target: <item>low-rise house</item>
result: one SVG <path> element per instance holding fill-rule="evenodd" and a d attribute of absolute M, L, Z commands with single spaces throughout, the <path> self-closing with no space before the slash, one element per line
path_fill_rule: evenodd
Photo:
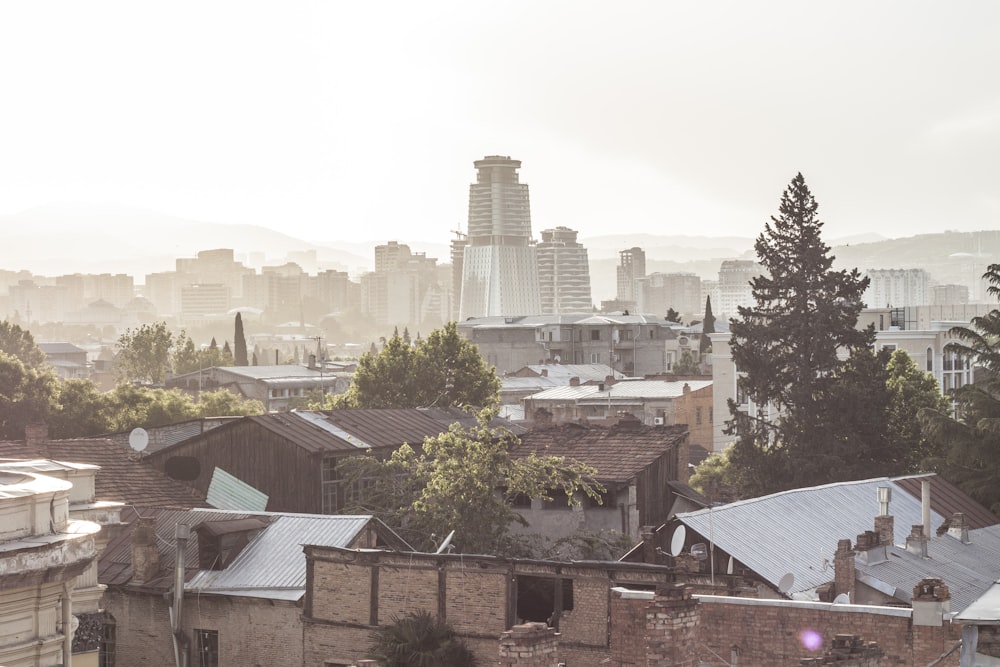
<path fill-rule="evenodd" d="M 520 405 L 523 399 L 531 395 L 551 388 L 569 386 L 573 384 L 590 384 L 608 381 L 608 379 L 617 380 L 623 379 L 625 375 L 604 364 L 533 364 L 504 375 L 501 379 L 500 399 L 503 405 Z"/>
<path fill-rule="evenodd" d="M 39 342 L 38 347 L 45 355 L 47 363 L 53 367 L 57 375 L 62 379 L 85 379 L 90 377 L 90 368 L 87 357 L 87 351 L 71 343 L 61 342 Z"/>
<path fill-rule="evenodd" d="M 547 390 L 531 395 L 523 400 L 526 426 L 541 422 L 561 423 L 565 422 L 606 423 L 616 420 L 618 415 L 628 412 L 648 426 L 686 424 L 690 433 L 690 443 L 708 448 L 712 445 L 713 403 L 713 383 L 709 380 L 634 379 L 628 378 L 623 380 L 560 387 Z"/>
<path fill-rule="evenodd" d="M 340 410 L 326 412 L 298 411 L 246 417 L 225 424 L 189 439 L 151 453 L 143 460 L 175 479 L 188 484 L 206 498 L 218 468 L 267 496 L 266 509 L 270 511 L 336 514 L 346 506 L 348 489 L 337 466 L 341 459 L 370 451 L 387 454 L 405 443 L 417 446 L 426 438 L 447 431 L 452 422 L 474 425 L 477 416 L 457 409 L 433 408 Z M 516 433 L 523 433 L 524 429 L 503 420 L 496 420 Z"/>
<path fill-rule="evenodd" d="M 122 516 L 129 526 L 109 544 L 100 561 L 99 579 L 106 586 L 105 609 L 118 630 L 110 665 L 175 665 L 175 651 L 189 658 L 187 664 L 208 667 L 224 665 L 304 665 L 303 658 L 302 601 L 311 579 L 302 544 L 359 549 L 389 548 L 409 550 L 409 546 L 378 520 L 370 516 L 326 516 L 290 514 L 145 509 L 140 514 L 128 509 Z M 340 574 L 325 585 L 347 583 Z M 177 572 L 182 572 L 183 590 L 177 590 Z"/>
<path fill-rule="evenodd" d="M 280 365 L 213 367 L 171 377 L 166 382 L 167 388 L 180 388 L 190 392 L 212 391 L 225 389 L 243 398 L 260 401 L 267 412 L 285 411 L 303 405 L 311 392 L 323 392 L 329 394 L 337 394 L 345 392 L 351 383 L 348 375 L 328 370 L 321 365 L 313 363 L 305 366 L 296 364 Z"/>
<path fill-rule="evenodd" d="M 674 481 L 687 482 L 687 453 L 688 435 L 686 426 L 644 426 L 634 419 L 624 418 L 612 426 L 568 424 L 533 429 L 522 435 L 520 443 L 511 450 L 513 457 L 526 456 L 531 453 L 547 456 L 561 456 L 590 465 L 597 471 L 596 478 L 607 490 L 599 502 L 580 494 L 578 506 L 571 507 L 564 495 L 552 493 L 553 501 L 526 499 L 516 504 L 517 510 L 530 524 L 525 530 L 556 539 L 582 531 L 596 533 L 613 531 L 638 539 L 642 525 L 657 525 L 667 520 L 673 499 L 669 484 Z"/>
<path fill-rule="evenodd" d="M 1000 576 L 1000 519 L 939 476 L 930 474 L 845 482 L 794 490 L 678 514 L 625 557 L 629 560 L 649 560 L 662 563 L 688 562 L 691 579 L 714 585 L 715 589 L 760 597 L 823 601 L 841 600 L 864 605 L 911 605 L 914 586 L 924 577 L 940 578 L 949 590 L 950 612 L 960 612 L 988 589 Z"/>

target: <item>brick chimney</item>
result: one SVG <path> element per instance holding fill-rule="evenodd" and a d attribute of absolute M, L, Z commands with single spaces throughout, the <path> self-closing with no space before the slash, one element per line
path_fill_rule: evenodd
<path fill-rule="evenodd" d="M 44 423 L 36 423 L 25 424 L 25 443 L 28 448 L 42 458 L 48 458 L 49 454 L 47 445 L 49 438 L 48 425 Z"/>
<path fill-rule="evenodd" d="M 556 667 L 560 664 L 558 651 L 559 633 L 544 622 L 531 622 L 513 626 L 511 630 L 502 633 L 499 644 L 499 667 Z"/>
<path fill-rule="evenodd" d="M 838 543 L 837 550 L 834 555 L 834 597 L 843 594 L 847 594 L 853 603 L 856 580 L 854 553 L 851 547 L 851 540 L 842 538 Z"/>
<path fill-rule="evenodd" d="M 954 513 L 950 519 L 947 531 L 948 535 L 959 540 L 964 544 L 970 544 L 969 531 L 969 526 L 963 513 Z"/>
<path fill-rule="evenodd" d="M 868 564 L 873 564 L 888 561 L 888 556 L 886 546 L 882 543 L 882 539 L 878 532 L 872 531 L 868 531 L 858 535 L 855 544 L 855 550 L 860 558 Z"/>
<path fill-rule="evenodd" d="M 642 540 L 642 552 L 643 562 L 655 564 L 657 561 L 657 557 L 655 539 L 655 530 L 654 526 L 648 525 L 640 526 L 640 536 Z"/>
<path fill-rule="evenodd" d="M 606 386 L 610 386 L 614 385 L 617 381 L 614 375 L 606 375 L 605 378 L 604 383 Z"/>
<path fill-rule="evenodd" d="M 569 386 L 573 387 L 580 386 L 580 379 L 578 376 L 574 376 L 569 378 Z"/>
<path fill-rule="evenodd" d="M 132 566 L 132 582 L 138 584 L 146 583 L 159 575 L 159 553 L 157 545 L 155 529 L 155 517 L 137 517 L 131 538 Z"/>
<path fill-rule="evenodd" d="M 909 552 L 920 556 L 924 558 L 928 558 L 928 545 L 929 537 L 924 534 L 924 528 L 923 524 L 917 524 L 911 526 L 911 533 L 907 536 L 905 549 Z"/>
<path fill-rule="evenodd" d="M 548 377 L 548 369 L 544 368 L 542 370 L 541 368 L 540 375 L 542 377 Z"/>
<path fill-rule="evenodd" d="M 941 578 L 928 577 L 923 579 L 914 587 L 911 600 L 913 625 L 928 626 L 943 626 L 943 614 L 950 611 L 950 591 Z"/>
<path fill-rule="evenodd" d="M 657 588 L 656 594 L 646 610 L 646 665 L 652 667 L 684 666 L 697 664 L 697 635 L 700 622 L 699 602 L 691 597 L 690 591 L 682 584 L 667 584 Z"/>
<path fill-rule="evenodd" d="M 894 517 L 891 515 L 881 515 L 875 517 L 874 524 L 875 531 L 879 536 L 880 544 L 887 547 L 893 546 L 894 542 Z"/>

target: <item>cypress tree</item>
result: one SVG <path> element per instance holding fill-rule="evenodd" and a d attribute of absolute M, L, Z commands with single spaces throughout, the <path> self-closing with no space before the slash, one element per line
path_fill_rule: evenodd
<path fill-rule="evenodd" d="M 241 313 L 238 311 L 235 317 L 234 356 L 234 362 L 236 366 L 249 366 L 247 345 L 246 341 Z"/>

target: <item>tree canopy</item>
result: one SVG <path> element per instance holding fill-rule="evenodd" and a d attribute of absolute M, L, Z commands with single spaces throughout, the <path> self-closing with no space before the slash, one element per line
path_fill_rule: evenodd
<path fill-rule="evenodd" d="M 385 667 L 476 667 L 477 663 L 474 655 L 448 623 L 439 620 L 424 609 L 401 617 L 393 616 L 388 623 L 371 632 L 370 656 Z"/>
<path fill-rule="evenodd" d="M 446 433 L 425 439 L 419 451 L 406 444 L 384 461 L 370 455 L 349 458 L 343 461 L 342 470 L 348 484 L 365 486 L 352 511 L 375 514 L 420 549 L 433 550 L 449 532 L 456 531 L 452 544 L 461 552 L 512 555 L 519 547 L 511 537 L 510 528 L 514 522 L 524 523 L 513 507 L 513 499 L 520 497 L 552 499 L 555 491 L 571 504 L 579 504 L 579 493 L 598 499 L 604 490 L 594 479 L 596 471 L 581 463 L 561 457 L 532 454 L 514 458 L 510 449 L 519 441 L 507 428 L 490 426 L 496 409 L 485 409 L 479 413 L 476 425 L 466 428 L 455 422 Z"/>
<path fill-rule="evenodd" d="M 151 324 L 144 324 L 135 329 L 128 329 L 120 335 L 116 343 L 117 353 L 114 364 L 114 370 L 119 382 L 133 382 L 145 384 L 162 384 L 172 368 L 171 354 L 174 343 L 174 335 L 167 327 L 165 322 L 158 322 Z"/>
<path fill-rule="evenodd" d="M 411 346 L 397 333 L 387 340 L 381 350 L 364 354 L 359 361 L 350 387 L 346 393 L 333 399 L 335 407 L 368 408 L 444 407 L 462 406 L 483 407 L 496 403 L 499 395 L 500 381 L 493 368 L 487 365 L 476 347 L 460 335 L 456 323 L 452 322 L 444 327 L 433 331 L 425 338 L 419 338 Z"/>
<path fill-rule="evenodd" d="M 877 378 L 863 380 L 854 369 L 867 364 L 873 368 L 877 363 L 862 356 L 873 346 L 874 330 L 856 328 L 867 280 L 856 270 L 832 270 L 833 257 L 821 237 L 822 222 L 817 217 L 818 206 L 801 174 L 796 175 L 782 196 L 778 215 L 772 218 L 755 242 L 755 251 L 765 272 L 751 281 L 754 304 L 740 309 L 730 325 L 732 358 L 738 371 L 738 391 L 748 399 L 749 409 L 731 400 L 728 432 L 737 436 L 731 458 L 740 473 L 743 493 L 757 494 L 831 481 L 849 473 L 839 466 L 863 450 L 875 450 L 881 444 L 858 439 L 873 423 L 856 423 L 834 413 L 833 402 L 862 406 L 867 402 L 882 402 L 886 384 Z M 845 385 L 846 378 L 862 380 L 862 384 L 852 388 Z"/>
<path fill-rule="evenodd" d="M 712 346 L 709 334 L 715 333 L 715 323 L 716 319 L 712 311 L 711 297 L 706 295 L 705 310 L 702 322 L 702 333 L 699 344 L 699 350 L 702 355 L 711 352 Z"/>
<path fill-rule="evenodd" d="M 973 359 L 984 371 L 975 383 L 958 388 L 954 393 L 955 415 L 947 410 L 928 407 L 921 411 L 922 436 L 927 440 L 929 453 L 927 464 L 995 512 L 1000 512 L 1000 430 L 1000 309 L 993 309 L 987 315 L 973 318 L 968 327 L 955 327 L 950 332 L 960 340 L 946 349 L 957 353 L 967 362 Z M 1000 297 L 1000 264 L 991 264 L 984 275 L 990 296 Z"/>

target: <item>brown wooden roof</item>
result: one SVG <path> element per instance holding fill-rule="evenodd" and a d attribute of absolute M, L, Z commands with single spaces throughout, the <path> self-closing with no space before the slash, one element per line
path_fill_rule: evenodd
<path fill-rule="evenodd" d="M 93 464 L 100 466 L 95 479 L 96 500 L 115 501 L 142 507 L 163 507 L 178 508 L 209 507 L 204 498 L 189 486 L 169 478 L 158 470 L 141 460 L 138 454 L 129 448 L 106 439 L 70 439 L 66 440 L 49 440 L 30 445 L 24 442 L 0 442 L 0 456 L 9 458 L 50 459 L 68 462 Z"/>
<path fill-rule="evenodd" d="M 977 502 L 964 492 L 937 474 L 907 477 L 894 478 L 894 482 L 915 498 L 921 499 L 921 481 L 930 480 L 931 509 L 948 518 L 956 513 L 963 513 L 967 524 L 969 528 L 976 529 L 987 527 L 1000 523 L 1000 519 L 985 507 Z"/>
<path fill-rule="evenodd" d="M 597 479 L 602 482 L 629 482 L 648 466 L 669 451 L 678 447 L 688 435 L 687 425 L 661 426 L 646 426 L 626 423 L 613 426 L 580 425 L 575 423 L 534 429 L 520 436 L 522 442 L 511 450 L 514 456 L 526 456 L 532 452 L 542 455 L 553 455 L 571 458 L 594 467 L 598 471 Z"/>

